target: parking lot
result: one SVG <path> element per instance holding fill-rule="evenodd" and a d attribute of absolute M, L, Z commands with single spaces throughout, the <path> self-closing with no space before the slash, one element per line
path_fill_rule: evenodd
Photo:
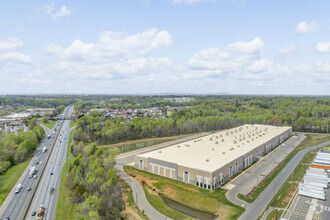
<path fill-rule="evenodd" d="M 285 216 L 285 219 L 292 220 L 326 220 L 330 219 L 330 188 L 326 189 L 325 190 L 326 197 L 325 201 L 317 199 L 304 196 L 300 195 L 297 194 L 297 195 L 290 208 Z"/>

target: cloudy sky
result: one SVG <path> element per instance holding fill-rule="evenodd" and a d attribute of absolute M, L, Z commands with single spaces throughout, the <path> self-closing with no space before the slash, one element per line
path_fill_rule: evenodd
<path fill-rule="evenodd" d="M 216 93 L 253 94 L 330 95 L 330 1 L 326 0 L 278 0 L 274 1 L 256 0 L 108 0 L 101 1 L 83 0 L 44 1 L 38 0 L 12 0 L 0 2 L 0 94 L 33 93 L 89 93 L 123 94 L 160 93 Z"/>

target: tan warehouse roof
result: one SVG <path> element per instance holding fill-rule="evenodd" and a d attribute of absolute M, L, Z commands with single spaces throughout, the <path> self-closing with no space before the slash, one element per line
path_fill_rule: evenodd
<path fill-rule="evenodd" d="M 292 129 L 289 127 L 280 127 L 265 125 L 244 125 L 242 126 L 219 132 L 200 138 L 174 145 L 165 148 L 140 155 L 141 156 L 147 158 L 148 157 L 173 163 L 183 166 L 202 170 L 210 172 L 214 171 L 232 161 L 251 151 L 287 130 Z"/>

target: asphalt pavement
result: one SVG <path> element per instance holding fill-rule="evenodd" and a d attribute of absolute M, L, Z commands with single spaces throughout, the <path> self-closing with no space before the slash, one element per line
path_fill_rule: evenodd
<path fill-rule="evenodd" d="M 4 219 L 9 217 L 11 219 L 26 219 L 25 216 L 36 191 L 38 191 L 37 188 L 41 188 L 44 184 L 40 180 L 44 177 L 43 173 L 47 173 L 49 165 L 48 161 L 50 161 L 49 158 L 58 153 L 54 149 L 56 141 L 56 136 L 61 137 L 59 134 L 63 131 L 58 128 L 60 128 L 66 124 L 70 125 L 70 121 L 58 121 L 54 126 L 50 133 L 47 133 L 44 139 L 37 149 L 34 156 L 31 160 L 29 165 L 23 173 L 19 180 L 14 187 L 2 205 L 0 209 L 0 219 Z M 31 178 L 29 174 L 30 169 L 33 165 L 36 167 L 36 178 Z M 18 184 L 21 184 L 23 187 L 19 193 L 15 195 L 15 191 Z M 64 112 L 71 115 L 72 111 L 72 107 L 67 107 Z M 47 150 L 44 152 L 41 150 L 46 146 Z M 26 190 L 31 187 L 30 191 Z M 30 212 L 27 216 L 31 216 Z M 57 172 L 55 170 L 54 174 Z M 47 136 L 50 135 L 50 138 Z"/>
<path fill-rule="evenodd" d="M 36 219 L 30 215 L 34 211 L 38 211 L 42 204 L 45 208 L 44 215 L 43 219 L 46 220 L 50 219 L 54 219 L 55 214 L 57 197 L 62 170 L 63 165 L 66 159 L 69 136 L 72 130 L 70 127 L 70 120 L 65 120 L 61 129 L 58 137 L 55 144 L 55 147 L 49 159 L 44 171 L 44 175 L 41 177 L 39 185 L 30 204 L 29 208 L 25 217 L 25 219 Z M 68 111 L 68 115 L 72 115 L 72 108 Z M 51 188 L 54 188 L 53 194 L 50 193 Z"/>
<path fill-rule="evenodd" d="M 251 205 L 247 207 L 245 212 L 241 215 L 239 219 L 242 220 L 246 220 L 257 219 L 281 187 L 304 156 L 304 155 L 310 151 L 321 148 L 330 144 L 330 140 L 326 142 L 322 143 L 306 149 L 299 151 L 290 161 L 286 166 L 274 179 L 268 186 Z"/>
<path fill-rule="evenodd" d="M 281 161 L 285 159 L 287 155 L 295 149 L 305 138 L 304 134 L 300 134 L 299 136 L 294 136 L 285 141 L 285 142 L 263 157 L 256 163 L 238 176 L 223 187 L 228 190 L 226 196 L 230 201 L 246 208 L 251 204 L 238 199 L 236 196 L 238 193 L 245 195 L 249 193 L 252 189 L 255 186 L 273 170 Z"/>

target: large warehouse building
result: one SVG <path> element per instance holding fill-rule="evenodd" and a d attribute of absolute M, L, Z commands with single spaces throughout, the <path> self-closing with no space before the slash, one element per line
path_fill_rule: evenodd
<path fill-rule="evenodd" d="M 283 142 L 292 135 L 292 127 L 280 127 L 265 125 L 244 125 L 242 126 L 219 132 L 200 138 L 188 141 L 143 154 L 135 155 L 135 167 L 155 174 L 178 180 L 208 189 L 214 189 L 222 184 L 226 180 L 239 171 L 249 166 L 262 155 L 266 154 L 274 148 Z"/>

